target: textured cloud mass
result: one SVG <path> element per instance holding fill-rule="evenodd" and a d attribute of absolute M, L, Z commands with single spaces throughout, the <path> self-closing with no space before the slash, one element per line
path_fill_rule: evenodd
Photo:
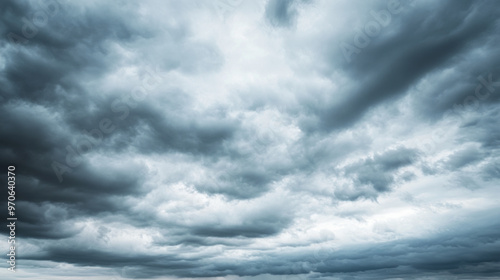
<path fill-rule="evenodd" d="M 34 1 L 0 1 L 0 117 L 0 160 L 5 171 L 9 165 L 16 165 L 17 251 L 17 274 L 1 269 L 1 279 L 173 279 L 177 278 L 250 279 L 497 279 L 500 274 L 500 206 L 498 197 L 500 173 L 500 6 L 497 1 L 415 1 L 227 0 L 205 1 Z M 1 226 L 3 252 L 7 250 L 8 228 Z M 7 192 L 1 191 L 1 197 L 6 206 Z"/>

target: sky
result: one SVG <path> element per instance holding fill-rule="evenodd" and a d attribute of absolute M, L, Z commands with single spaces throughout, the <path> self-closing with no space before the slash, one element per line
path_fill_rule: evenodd
<path fill-rule="evenodd" d="M 0 1 L 0 157 L 3 182 L 7 182 L 7 165 L 16 167 L 16 273 L 8 271 L 9 228 L 0 225 L 0 247 L 4 255 L 0 278 L 49 280 L 152 279 L 302 280 L 307 279 L 500 279 L 500 103 L 500 6 L 498 1 L 445 1 L 415 0 L 351 1 L 343 0 L 85 1 Z M 0 194 L 3 209 L 1 219 L 7 224 L 7 189 Z"/>

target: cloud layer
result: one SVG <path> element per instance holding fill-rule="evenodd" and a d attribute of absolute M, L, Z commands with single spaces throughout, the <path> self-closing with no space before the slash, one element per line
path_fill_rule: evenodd
<path fill-rule="evenodd" d="M 0 2 L 0 113 L 0 166 L 16 165 L 19 274 L 26 279 L 123 279 L 220 277 L 227 279 L 491 279 L 500 274 L 500 234 L 498 189 L 500 174 L 500 97 L 499 6 L 496 1 L 342 1 L 219 1 L 148 1 L 135 3 L 122 2 L 8 1 Z M 9 234 L 4 226 L 0 232 L 5 237 Z M 5 268 L 0 275 L 11 276 Z"/>

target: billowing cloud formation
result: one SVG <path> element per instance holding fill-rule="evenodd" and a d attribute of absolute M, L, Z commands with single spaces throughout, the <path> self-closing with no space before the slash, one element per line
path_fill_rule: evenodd
<path fill-rule="evenodd" d="M 155 0 L 132 3 L 4 1 L 0 3 L 0 101 L 2 121 L 0 125 L 0 160 L 4 169 L 16 165 L 16 192 L 18 276 L 28 279 L 93 279 L 222 277 L 228 279 L 483 279 L 500 275 L 498 204 L 496 197 L 500 175 L 500 98 L 499 5 L 494 1 L 347 1 L 216 1 L 209 3 Z M 0 273 L 8 279 L 13 275 L 4 268 Z M 8 230 L 4 225 L 0 232 L 7 241 Z M 1 192 L 2 201 L 7 201 L 7 192 Z"/>

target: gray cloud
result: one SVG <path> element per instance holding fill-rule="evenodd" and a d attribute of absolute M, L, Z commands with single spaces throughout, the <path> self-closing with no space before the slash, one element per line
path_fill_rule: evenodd
<path fill-rule="evenodd" d="M 308 0 L 302 0 L 298 1 L 294 0 L 272 0 L 267 2 L 265 15 L 270 24 L 276 27 L 288 27 L 292 26 L 295 22 L 298 15 L 298 7 L 300 4 L 312 2 Z"/>
<path fill-rule="evenodd" d="M 432 238 L 403 240 L 382 243 L 374 245 L 361 245 L 351 246 L 341 250 L 335 250 L 320 257 L 309 251 L 299 251 L 283 253 L 273 252 L 263 253 L 262 260 L 250 260 L 247 264 L 233 263 L 229 260 L 204 260 L 195 257 L 181 259 L 171 255 L 156 256 L 139 255 L 134 258 L 117 254 L 103 253 L 92 249 L 60 247 L 48 248 L 45 255 L 29 257 L 31 259 L 49 259 L 84 265 L 98 265 L 116 267 L 128 267 L 126 276 L 133 278 L 143 277 L 147 278 L 161 275 L 167 271 L 172 274 L 183 277 L 196 277 L 223 276 L 228 274 L 245 275 L 257 275 L 261 273 L 282 274 L 308 274 L 312 277 L 319 278 L 335 276 L 374 279 L 387 276 L 398 277 L 415 274 L 423 276 L 432 275 L 437 272 L 440 277 L 457 277 L 461 279 L 460 275 L 464 273 L 480 278 L 490 276 L 498 272 L 498 266 L 494 265 L 499 260 L 495 253 L 498 248 L 498 224 L 477 226 L 480 231 L 465 229 L 456 229 L 452 232 L 438 234 Z M 137 265 L 137 259 L 143 260 Z M 213 269 L 207 270 L 208 266 Z"/>
<path fill-rule="evenodd" d="M 347 167 L 345 172 L 350 175 L 354 175 L 356 183 L 365 185 L 369 185 L 379 192 L 388 191 L 391 184 L 393 183 L 394 179 L 393 173 L 402 167 L 413 164 L 418 154 L 417 151 L 400 147 L 399 149 L 389 150 L 381 154 L 377 154 L 372 158 L 368 158 L 363 161 L 358 162 Z"/>
<path fill-rule="evenodd" d="M 295 277 L 317 279 L 487 279 L 499 275 L 497 205 L 495 194 L 500 176 L 499 83 L 498 18 L 500 10 L 495 1 L 400 2 L 401 12 L 391 10 L 396 1 L 365 3 L 341 1 L 216 1 L 213 8 L 192 1 L 148 1 L 137 3 L 91 3 L 51 2 L 45 6 L 32 2 L 3 1 L 0 5 L 0 161 L 2 168 L 15 164 L 18 250 L 21 277 L 41 279 L 97 279 L 100 274 L 119 278 L 196 277 L 234 277 L 242 279 L 279 279 Z M 367 35 L 369 24 L 381 27 L 377 34 Z M 346 58 L 344 44 L 349 44 L 357 50 Z M 360 46 L 361 32 L 368 38 L 367 44 Z M 65 271 L 51 269 L 64 262 Z M 383 23 L 383 13 L 390 13 L 389 22 Z M 5 238 L 9 233 L 5 225 L 0 232 Z M 0 198 L 6 202 L 8 193 L 2 191 Z"/>

